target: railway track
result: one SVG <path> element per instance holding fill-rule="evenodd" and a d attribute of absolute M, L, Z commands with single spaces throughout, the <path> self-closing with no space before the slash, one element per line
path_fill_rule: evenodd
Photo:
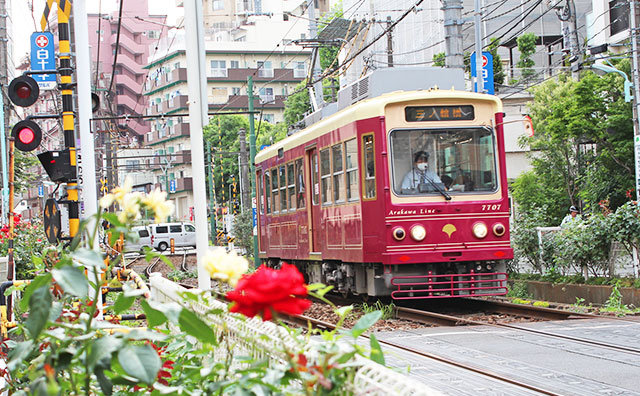
<path fill-rule="evenodd" d="M 531 391 L 536 392 L 540 394 L 552 396 L 561 396 L 561 394 L 529 384 L 495 373 L 491 371 L 468 364 L 460 362 L 430 353 L 410 348 L 400 344 L 386 340 L 377 340 L 382 345 L 401 350 L 433 360 L 452 366 L 469 371 Z M 307 327 L 310 322 L 314 328 L 326 330 L 334 330 L 336 325 L 303 315 L 282 315 L 282 319 L 286 322 L 300 326 Z M 361 337 L 369 338 L 366 334 Z"/>

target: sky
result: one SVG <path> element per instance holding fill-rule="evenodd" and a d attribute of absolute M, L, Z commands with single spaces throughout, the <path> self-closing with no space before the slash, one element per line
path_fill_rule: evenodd
<path fill-rule="evenodd" d="M 14 57 L 16 65 L 22 57 L 30 51 L 30 36 L 35 31 L 34 24 L 34 20 L 38 30 L 40 25 L 40 19 L 44 10 L 45 0 L 11 0 L 12 6 L 12 18 L 14 45 Z M 149 0 L 149 10 L 151 14 L 166 14 L 174 16 L 183 14 L 183 11 L 175 6 L 177 0 Z M 115 0 L 84 0 L 87 5 L 87 11 L 90 13 L 110 13 L 117 10 L 119 1 Z M 32 15 L 28 5 L 32 1 L 34 4 L 34 15 Z M 167 24 L 174 24 L 170 17 Z M 134 0 L 123 0 L 126 1 L 136 1 Z"/>

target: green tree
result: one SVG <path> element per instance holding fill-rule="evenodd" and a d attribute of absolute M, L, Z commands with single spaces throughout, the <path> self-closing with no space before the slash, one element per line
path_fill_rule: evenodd
<path fill-rule="evenodd" d="M 533 33 L 525 33 L 517 38 L 518 49 L 520 53 L 520 59 L 517 63 L 516 66 L 521 69 L 521 74 L 523 79 L 527 79 L 535 74 L 533 67 L 536 63 L 530 58 L 535 52 L 537 36 Z"/>
<path fill-rule="evenodd" d="M 24 192 L 27 188 L 31 187 L 35 184 L 33 183 L 39 176 L 32 170 L 37 166 L 41 166 L 39 161 L 36 156 L 30 153 L 24 153 L 18 150 L 15 150 L 15 158 L 14 162 L 15 180 L 14 185 L 16 193 Z"/>
<path fill-rule="evenodd" d="M 237 215 L 234 220 L 233 227 L 234 236 L 236 237 L 236 245 L 244 250 L 244 255 L 249 259 L 253 258 L 253 223 L 252 210 L 248 208 Z"/>
<path fill-rule="evenodd" d="M 441 52 L 433 55 L 432 62 L 433 60 L 433 66 L 444 67 L 446 66 L 446 56 L 445 52 Z"/>
<path fill-rule="evenodd" d="M 308 80 L 304 80 L 294 87 L 296 92 L 288 97 L 285 102 L 284 117 L 284 121 L 287 127 L 294 125 L 303 119 L 304 115 L 311 110 L 309 95 L 309 91 L 305 88 Z"/>
<path fill-rule="evenodd" d="M 520 176 L 513 185 L 513 194 L 519 207 L 525 212 L 534 207 L 548 207 L 548 225 L 559 224 L 569 205 L 583 206 L 587 208 L 597 208 L 600 201 L 608 200 L 612 211 L 626 201 L 626 192 L 633 187 L 633 170 L 629 164 L 633 164 L 633 133 L 631 111 L 631 104 L 624 102 L 623 79 L 613 72 L 602 77 L 586 71 L 577 82 L 562 76 L 555 80 L 550 80 L 531 90 L 535 98 L 529 106 L 535 129 L 535 136 L 521 138 L 521 144 L 531 150 L 531 162 L 533 170 Z M 618 65 L 623 70 L 629 65 L 627 61 Z"/>
<path fill-rule="evenodd" d="M 494 37 L 490 39 L 489 45 L 487 49 L 491 54 L 493 58 L 494 89 L 497 91 L 498 90 L 498 86 L 504 84 L 505 75 L 500 55 L 497 52 L 500 45 L 499 39 Z"/>

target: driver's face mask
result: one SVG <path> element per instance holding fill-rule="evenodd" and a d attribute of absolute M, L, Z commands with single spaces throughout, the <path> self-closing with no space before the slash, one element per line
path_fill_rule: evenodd
<path fill-rule="evenodd" d="M 418 162 L 417 167 L 420 171 L 424 171 L 428 169 L 428 163 L 424 162 L 425 163 L 419 163 Z"/>

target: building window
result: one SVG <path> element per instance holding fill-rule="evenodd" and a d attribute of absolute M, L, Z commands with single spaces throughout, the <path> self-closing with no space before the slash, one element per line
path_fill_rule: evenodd
<path fill-rule="evenodd" d="M 359 184 L 357 174 L 358 169 L 357 152 L 357 144 L 356 139 L 352 139 L 345 142 L 345 157 L 346 179 L 346 186 L 347 200 L 350 201 L 358 200 L 359 188 Z"/>
<path fill-rule="evenodd" d="M 224 0 L 212 0 L 212 10 L 214 11 L 223 10 L 224 8 Z"/>
<path fill-rule="evenodd" d="M 210 62 L 211 70 L 210 68 L 211 74 L 209 74 L 213 77 L 227 77 L 226 61 L 222 60 L 211 60 Z"/>
<path fill-rule="evenodd" d="M 232 87 L 232 95 L 240 95 L 240 93 L 241 89 L 238 87 Z"/>
<path fill-rule="evenodd" d="M 212 97 L 210 100 L 211 103 L 216 104 L 222 104 L 227 102 L 228 97 L 227 92 L 227 88 L 225 87 L 213 87 L 211 91 L 212 93 Z"/>
<path fill-rule="evenodd" d="M 271 61 L 259 61 L 257 62 L 258 68 L 258 77 L 265 77 L 269 78 L 274 76 L 273 68 L 272 63 Z"/>
<path fill-rule="evenodd" d="M 305 78 L 306 74 L 306 67 L 305 62 L 294 62 L 294 78 Z"/>
<path fill-rule="evenodd" d="M 126 160 L 126 164 L 125 168 L 127 172 L 132 172 L 141 170 L 140 169 L 140 161 L 138 160 Z"/>
<path fill-rule="evenodd" d="M 270 102 L 274 100 L 274 97 L 273 88 L 260 88 L 259 91 L 259 95 L 262 102 Z"/>
<path fill-rule="evenodd" d="M 238 69 L 239 67 L 239 61 L 235 60 L 231 60 L 233 61 L 230 61 L 230 68 L 234 69 Z"/>
<path fill-rule="evenodd" d="M 160 31 L 155 30 L 151 30 L 147 32 L 147 37 L 150 39 L 158 39 L 160 36 Z M 116 33 L 112 33 L 112 34 L 116 34 L 117 32 Z"/>
<path fill-rule="evenodd" d="M 273 114 L 263 114 L 263 121 L 273 124 L 275 123 L 275 115 Z"/>
<path fill-rule="evenodd" d="M 629 16 L 630 12 L 628 0 L 614 0 L 609 3 L 610 34 L 613 35 L 629 29 Z"/>

